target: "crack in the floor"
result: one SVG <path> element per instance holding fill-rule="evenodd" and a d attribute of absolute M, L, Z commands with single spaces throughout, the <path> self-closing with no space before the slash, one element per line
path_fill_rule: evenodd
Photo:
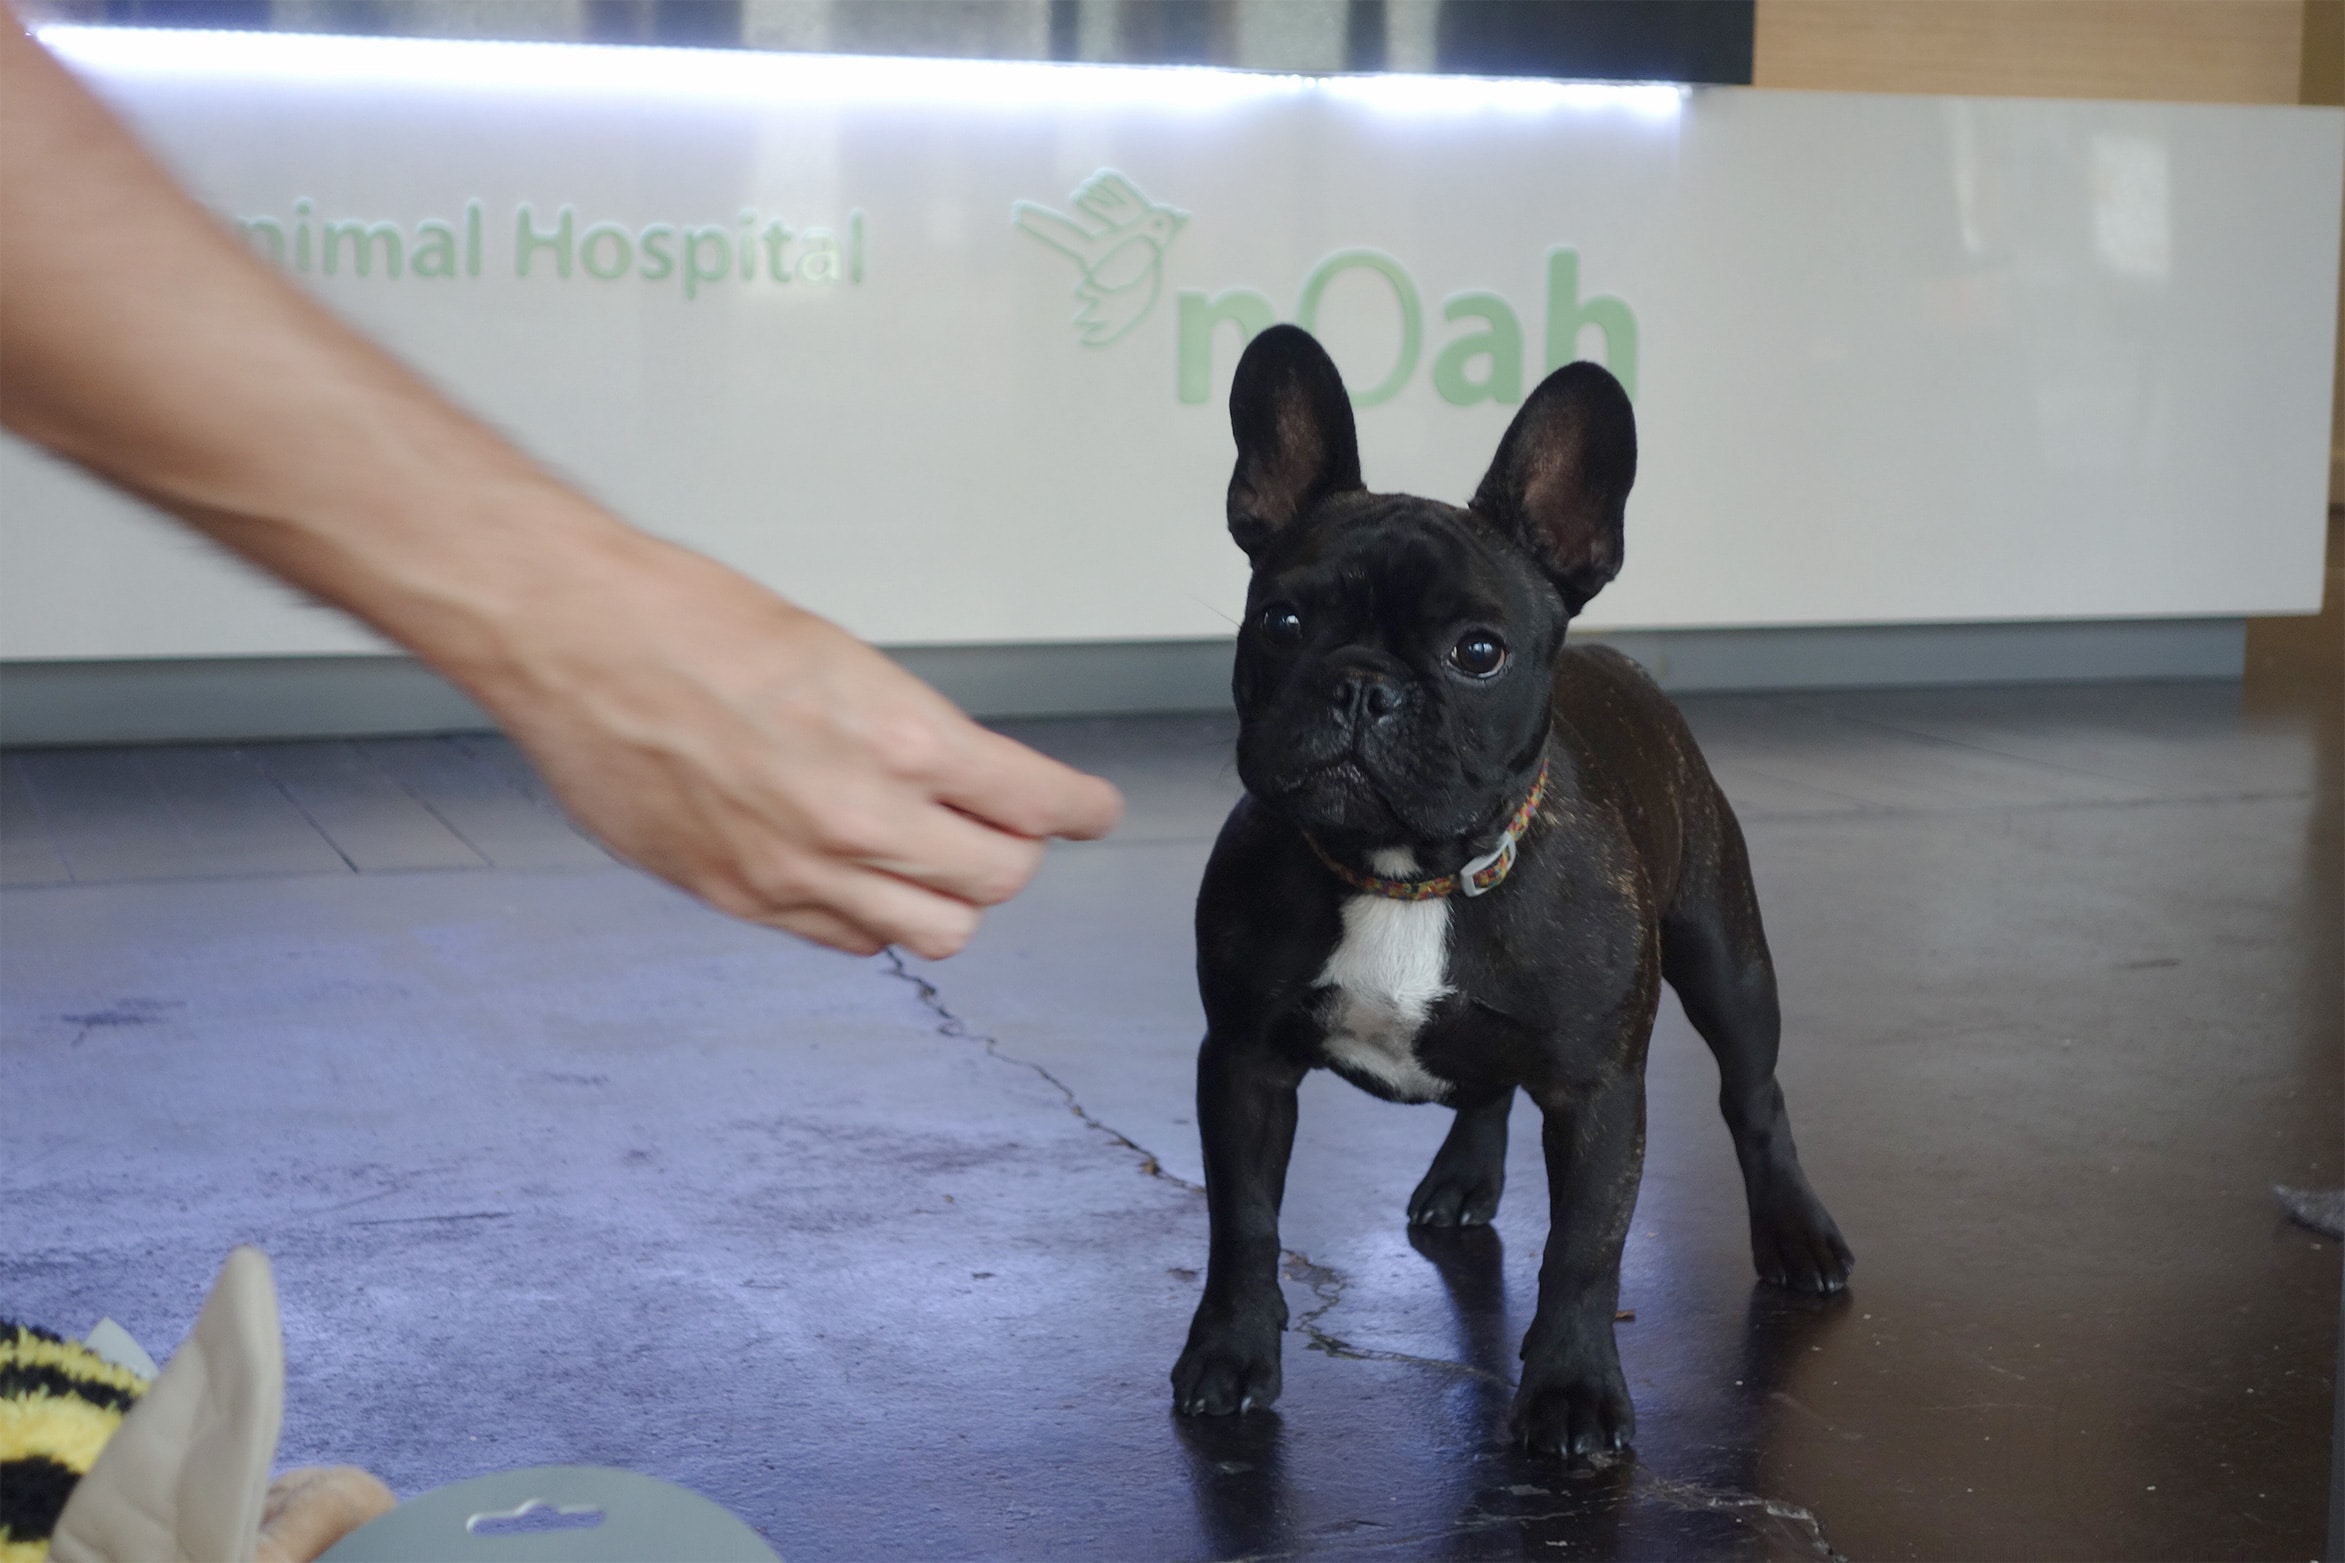
<path fill-rule="evenodd" d="M 1819 1563 L 1850 1563 L 1832 1544 L 1821 1522 L 1805 1507 L 1750 1492 L 1676 1479 L 1655 1473 L 1632 1453 L 1598 1455 L 1573 1464 L 1571 1478 L 1584 1479 L 1628 1465 L 1626 1486 L 1598 1487 L 1577 1495 L 1564 1485 L 1519 1483 L 1484 1491 L 1438 1533 L 1438 1539 L 1568 1524 L 1595 1519 L 1607 1505 L 1635 1497 L 1682 1511 L 1756 1515 L 1773 1521 Z M 1422 1555 L 1436 1536 L 1405 1532 L 1381 1538 L 1374 1555 Z M 1563 1508 L 1490 1506 L 1501 1495 L 1534 1503 L 1540 1499 L 1566 1501 Z M 1309 1549 L 1289 1549 L 1270 1556 L 1291 1557 L 1307 1555 Z M 1572 1545 L 1567 1539 L 1547 1540 L 1551 1548 Z"/>
<path fill-rule="evenodd" d="M 1717 1512 L 1758 1511 L 1787 1525 L 1807 1543 L 1821 1563 L 1850 1563 L 1832 1544 L 1817 1514 L 1803 1506 L 1738 1489 L 1722 1489 L 1659 1475 L 1640 1465 L 1636 1488 L 1647 1496 L 1683 1509 Z"/>
<path fill-rule="evenodd" d="M 1307 1336 L 1307 1348 L 1344 1360 L 1389 1362 L 1424 1367 L 1476 1378 L 1511 1390 L 1515 1387 L 1512 1378 L 1468 1363 L 1357 1345 L 1324 1328 L 1319 1321 L 1342 1302 L 1349 1281 L 1340 1271 L 1316 1263 L 1295 1250 L 1282 1250 L 1284 1276 L 1289 1280 L 1306 1287 L 1319 1299 L 1318 1305 L 1297 1316 L 1288 1328 Z"/>
<path fill-rule="evenodd" d="M 1324 1328 L 1320 1321 L 1343 1301 L 1350 1281 L 1340 1270 L 1317 1263 L 1298 1250 L 1281 1249 L 1284 1278 L 1310 1290 L 1318 1304 L 1294 1317 L 1289 1329 L 1306 1337 L 1306 1347 L 1343 1360 L 1386 1362 L 1428 1368 L 1478 1379 L 1512 1390 L 1513 1378 L 1469 1363 L 1360 1346 Z M 1155 1153 L 1091 1113 L 1068 1085 L 1045 1066 L 1004 1051 L 997 1036 L 974 1030 L 945 1004 L 939 987 L 911 969 L 893 947 L 884 952 L 889 975 L 914 987 L 919 1002 L 936 1017 L 939 1036 L 981 1044 L 989 1057 L 1030 1072 L 1055 1089 L 1081 1123 L 1138 1157 L 1141 1173 L 1201 1196 L 1204 1186 L 1166 1170 Z M 1636 1467 L 1636 1489 L 1653 1499 L 1684 1509 L 1729 1512 L 1755 1510 L 1791 1526 L 1812 1547 L 1820 1563 L 1849 1563 L 1845 1556 L 1832 1547 L 1819 1519 L 1807 1508 L 1754 1493 L 1712 1487 L 1659 1475 L 1640 1463 Z M 1482 1524 L 1517 1523 L 1569 1516 L 1486 1516 Z"/>
<path fill-rule="evenodd" d="M 1503 1531 L 1527 1531 L 1599 1520 L 1608 1506 L 1636 1498 L 1682 1511 L 1745 1515 L 1776 1522 L 1782 1535 L 1820 1563 L 1850 1563 L 1833 1545 L 1819 1519 L 1805 1507 L 1738 1489 L 1717 1487 L 1658 1475 L 1630 1453 L 1597 1456 L 1574 1465 L 1571 1478 L 1583 1479 L 1628 1465 L 1626 1486 L 1599 1486 L 1577 1495 L 1566 1485 L 1518 1483 L 1485 1490 L 1434 1534 L 1408 1529 L 1377 1537 L 1372 1544 L 1353 1548 L 1361 1556 L 1421 1556 L 1434 1549 L 1435 1543 Z M 1353 1519 L 1319 1527 L 1303 1543 L 1246 1555 L 1235 1563 L 1313 1556 L 1330 1534 L 1362 1524 Z M 1543 1540 L 1550 1548 L 1576 1545 L 1567 1535 Z M 1493 1503 L 1502 1496 L 1526 1501 L 1522 1508 Z M 1540 1499 L 1564 1503 L 1560 1508 L 1537 1503 Z"/>
<path fill-rule="evenodd" d="M 938 1017 L 937 1034 L 948 1038 L 980 1043 L 990 1057 L 1030 1071 L 1060 1093 L 1069 1109 L 1081 1122 L 1141 1158 L 1141 1172 L 1201 1196 L 1204 1187 L 1166 1170 L 1156 1155 L 1089 1112 L 1071 1088 L 1045 1066 L 1004 1052 L 997 1037 L 971 1030 L 963 1019 L 944 1004 L 939 987 L 909 968 L 900 952 L 891 946 L 883 952 L 891 976 L 914 986 L 920 1003 Z"/>
<path fill-rule="evenodd" d="M 910 968 L 897 949 L 884 951 L 890 975 L 913 986 L 921 1004 L 937 1017 L 938 1035 L 981 1044 L 990 1057 L 1030 1071 L 1058 1091 L 1070 1111 L 1088 1127 L 1140 1158 L 1141 1172 L 1194 1194 L 1203 1195 L 1203 1186 L 1166 1170 L 1156 1154 L 1090 1112 L 1072 1089 L 1045 1066 L 1004 1051 L 997 1036 L 974 1030 L 944 1002 L 938 986 Z M 1346 1360 L 1395 1362 L 1432 1368 L 1513 1387 L 1511 1379 L 1467 1363 L 1359 1346 L 1322 1327 L 1319 1321 L 1342 1301 L 1349 1280 L 1339 1270 L 1317 1263 L 1299 1250 L 1281 1249 L 1282 1271 L 1288 1279 L 1308 1288 L 1319 1302 L 1295 1318 L 1288 1328 L 1307 1337 L 1307 1347 Z"/>

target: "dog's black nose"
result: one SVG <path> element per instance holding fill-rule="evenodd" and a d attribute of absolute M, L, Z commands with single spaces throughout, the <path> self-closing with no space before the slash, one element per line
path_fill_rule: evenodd
<path fill-rule="evenodd" d="M 1380 721 L 1389 717 L 1399 709 L 1402 702 L 1402 690 L 1397 681 L 1374 671 L 1353 668 L 1343 675 L 1336 697 L 1338 709 L 1355 723 Z"/>

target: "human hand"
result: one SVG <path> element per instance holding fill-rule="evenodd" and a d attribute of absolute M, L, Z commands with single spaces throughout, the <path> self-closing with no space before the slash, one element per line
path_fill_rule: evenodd
<path fill-rule="evenodd" d="M 172 186 L 166 173 L 0 7 L 0 137 L 11 157 L 0 190 L 1 423 L 170 512 L 316 597 L 348 610 L 473 692 L 523 745 L 576 818 L 615 852 L 726 911 L 859 954 L 896 942 L 927 958 L 961 949 L 980 916 L 1031 878 L 1048 837 L 1103 835 L 1121 811 L 1115 790 L 982 729 L 874 650 L 718 564 L 633 531 L 558 481 L 284 281 Z"/>
<path fill-rule="evenodd" d="M 933 690 L 854 637 L 710 560 L 631 532 L 580 546 L 503 634 L 505 673 L 471 680 L 582 825 L 620 855 L 729 913 L 859 955 L 895 943 L 932 960 L 962 949 L 986 908 L 1015 895 L 1039 866 L 1046 838 L 1103 836 L 1121 814 L 1116 789 L 977 726 Z"/>

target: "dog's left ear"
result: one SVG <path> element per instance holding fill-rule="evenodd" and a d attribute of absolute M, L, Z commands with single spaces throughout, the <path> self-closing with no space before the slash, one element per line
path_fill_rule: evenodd
<path fill-rule="evenodd" d="M 1637 452 L 1633 410 L 1624 389 L 1606 368 L 1581 360 L 1559 368 L 1537 387 L 1515 417 L 1469 507 L 1527 547 L 1561 592 L 1573 616 L 1617 574 L 1624 559 L 1624 504 L 1635 479 Z"/>
<path fill-rule="evenodd" d="M 1355 423 L 1348 395 L 1333 360 L 1313 337 L 1293 325 L 1276 325 L 1256 336 L 1248 345 L 1234 372 L 1229 410 L 1238 453 L 1227 495 L 1227 520 L 1234 539 L 1252 557 L 1279 532 L 1332 495 L 1362 488 Z"/>

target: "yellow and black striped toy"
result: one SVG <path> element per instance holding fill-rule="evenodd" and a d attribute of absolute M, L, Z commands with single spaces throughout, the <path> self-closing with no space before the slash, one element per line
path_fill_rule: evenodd
<path fill-rule="evenodd" d="M 148 1380 L 105 1360 L 85 1346 L 44 1330 L 0 1319 L 0 1563 L 37 1563 L 46 1557 L 52 1531 L 74 1487 L 121 1424 L 125 1412 L 148 1387 Z"/>

